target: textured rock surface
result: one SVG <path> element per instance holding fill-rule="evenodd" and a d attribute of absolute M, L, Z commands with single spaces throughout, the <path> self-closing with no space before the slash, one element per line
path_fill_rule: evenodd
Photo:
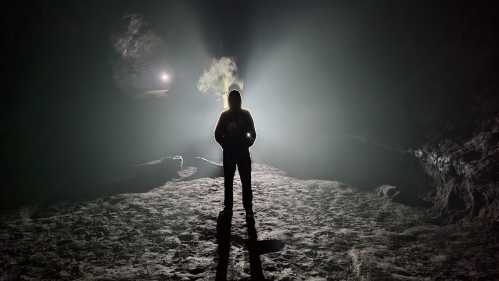
<path fill-rule="evenodd" d="M 489 234 L 496 230 L 455 225 L 439 226 L 430 222 L 423 210 L 402 205 L 380 197 L 373 193 L 361 193 L 339 182 L 318 180 L 300 180 L 286 176 L 283 172 L 264 165 L 255 165 L 253 175 L 256 221 L 260 239 L 280 239 L 287 244 L 281 252 L 262 255 L 262 263 L 266 276 L 272 280 L 498 280 L 499 248 L 497 238 Z M 216 246 L 215 242 L 216 220 L 223 198 L 223 178 L 201 178 L 196 180 L 171 182 L 145 193 L 116 195 L 78 204 L 55 207 L 32 214 L 22 211 L 18 217 L 3 217 L 0 227 L 0 280 L 213 280 L 214 274 Z M 236 204 L 233 220 L 233 239 L 228 276 L 233 280 L 243 280 L 248 277 L 248 260 L 243 241 L 245 237 L 244 216 L 241 204 Z M 241 203 L 240 182 L 236 179 L 235 202 Z"/>
<path fill-rule="evenodd" d="M 416 151 L 416 155 L 421 161 L 427 173 L 433 180 L 435 189 L 431 196 L 434 207 L 442 216 L 450 221 L 454 221 L 462 219 L 473 220 L 478 218 L 483 221 L 495 223 L 499 222 L 499 115 L 494 119 L 488 122 L 469 139 L 460 142 L 444 141 L 436 145 L 429 145 L 420 150 Z"/>

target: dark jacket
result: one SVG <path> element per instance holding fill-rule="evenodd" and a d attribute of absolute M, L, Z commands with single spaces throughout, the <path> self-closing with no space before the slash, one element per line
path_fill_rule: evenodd
<path fill-rule="evenodd" d="M 250 113 L 246 110 L 242 109 L 230 109 L 223 112 L 218 121 L 215 131 L 215 140 L 221 145 L 224 150 L 237 150 L 246 149 L 251 146 L 252 146 L 256 138 L 256 134 L 253 120 Z"/>

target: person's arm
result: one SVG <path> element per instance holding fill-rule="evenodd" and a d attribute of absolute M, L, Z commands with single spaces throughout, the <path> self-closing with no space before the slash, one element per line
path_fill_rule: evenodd
<path fill-rule="evenodd" d="M 256 139 L 256 133 L 253 120 L 251 115 L 248 111 L 248 126 L 249 124 L 248 133 L 249 133 L 248 140 L 248 146 L 252 146 Z"/>
<path fill-rule="evenodd" d="M 215 139 L 222 147 L 223 149 L 224 145 L 224 129 L 225 125 L 224 118 L 224 114 L 222 113 L 217 123 L 215 130 Z"/>

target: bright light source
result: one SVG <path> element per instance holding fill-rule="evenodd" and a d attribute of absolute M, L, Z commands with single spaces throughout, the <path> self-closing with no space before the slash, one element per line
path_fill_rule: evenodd
<path fill-rule="evenodd" d="M 162 82 L 168 82 L 170 80 L 170 76 L 167 74 L 169 73 L 163 72 L 160 74 L 160 78 Z"/>

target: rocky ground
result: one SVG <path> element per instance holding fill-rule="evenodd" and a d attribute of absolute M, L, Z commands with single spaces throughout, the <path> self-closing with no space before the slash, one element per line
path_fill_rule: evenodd
<path fill-rule="evenodd" d="M 496 236 L 494 226 L 478 227 L 471 225 L 438 225 L 430 219 L 424 210 L 402 205 L 371 193 L 359 192 L 347 185 L 335 181 L 315 180 L 301 180 L 286 176 L 282 171 L 263 165 L 254 165 L 253 179 L 255 216 L 260 239 L 281 239 L 286 245 L 283 251 L 262 255 L 262 263 L 265 275 L 272 280 L 499 280 L 499 242 Z M 76 204 L 63 205 L 32 211 L 25 209 L 14 216 L 4 216 L 0 225 L 0 280 L 213 280 L 215 272 L 216 235 L 216 220 L 223 201 L 223 178 L 202 178 L 186 181 L 171 181 L 146 193 L 121 194 Z M 228 276 L 232 280 L 245 280 L 248 276 L 248 259 L 243 240 L 246 235 L 242 205 L 237 203 L 233 219 L 233 240 Z M 240 182 L 236 179 L 235 202 L 241 202 Z"/>

